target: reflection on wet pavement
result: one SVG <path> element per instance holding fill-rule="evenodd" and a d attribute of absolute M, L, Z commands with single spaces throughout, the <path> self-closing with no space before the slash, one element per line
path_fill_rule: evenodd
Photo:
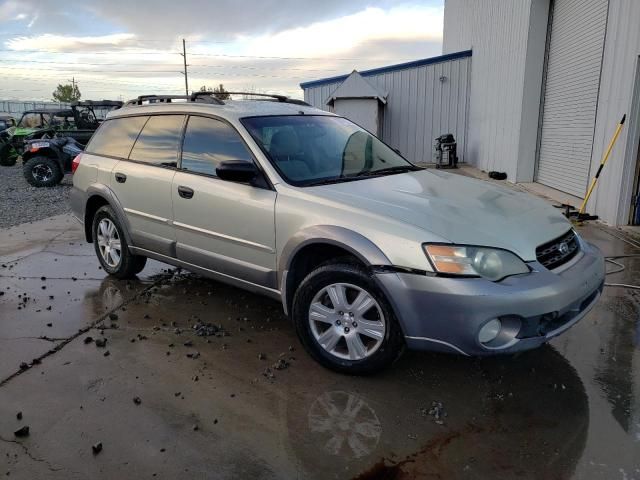
<path fill-rule="evenodd" d="M 46 249 L 32 238 L 25 255 L 13 248 L 8 265 L 0 273 L 0 370 L 0 396 L 0 475 L 10 471 L 10 478 L 361 478 L 537 478 L 640 479 L 640 305 L 638 292 L 608 287 L 594 311 L 567 333 L 541 349 L 515 356 L 479 360 L 408 351 L 393 367 L 374 377 L 347 377 L 330 372 L 317 365 L 302 350 L 290 324 L 276 302 L 152 262 L 138 281 L 124 282 L 105 278 L 89 246 L 82 243 L 79 228 L 71 225 L 59 232 L 43 233 Z M 591 226 L 580 231 L 610 256 L 640 251 Z M 640 283 L 640 258 L 623 259 L 626 270 L 609 278 L 616 283 Z M 32 435 L 17 442 L 12 433 L 26 423 Z M 101 442 L 104 450 L 95 456 L 90 445 Z M 94 340 L 106 338 L 106 347 L 97 347 Z M 16 376 L 22 361 L 30 367 Z"/>

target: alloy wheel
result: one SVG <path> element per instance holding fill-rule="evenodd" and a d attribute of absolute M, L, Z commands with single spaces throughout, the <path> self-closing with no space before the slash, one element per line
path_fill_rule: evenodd
<path fill-rule="evenodd" d="M 121 243 L 117 229 L 113 221 L 107 218 L 103 218 L 98 224 L 97 235 L 97 241 L 100 253 L 104 261 L 110 268 L 117 268 L 121 260 Z"/>
<path fill-rule="evenodd" d="M 42 182 L 46 182 L 53 178 L 54 173 L 51 167 L 45 164 L 38 164 L 33 167 L 32 171 L 32 175 L 37 181 Z"/>
<path fill-rule="evenodd" d="M 323 288 L 314 296 L 309 309 L 308 318 L 312 334 L 320 346 L 329 353 L 339 358 L 355 361 L 365 359 L 377 351 L 383 342 L 386 334 L 386 321 L 381 307 L 372 295 L 362 288 L 355 285 L 344 283 L 334 283 Z"/>

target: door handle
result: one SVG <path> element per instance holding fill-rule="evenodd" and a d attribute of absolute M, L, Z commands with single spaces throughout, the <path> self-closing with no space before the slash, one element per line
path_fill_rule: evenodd
<path fill-rule="evenodd" d="M 194 194 L 194 190 L 188 187 L 183 186 L 179 186 L 178 189 L 179 196 L 186 199 L 190 199 L 192 198 Z"/>
<path fill-rule="evenodd" d="M 125 174 L 121 173 L 115 173 L 115 178 L 118 183 L 125 183 L 126 181 L 127 177 Z"/>

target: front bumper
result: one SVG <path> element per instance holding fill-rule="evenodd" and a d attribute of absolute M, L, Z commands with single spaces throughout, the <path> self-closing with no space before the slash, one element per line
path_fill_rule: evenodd
<path fill-rule="evenodd" d="M 452 278 L 404 273 L 378 273 L 376 277 L 391 303 L 405 335 L 408 347 L 413 349 L 452 352 L 465 355 L 481 356 L 515 352 L 536 348 L 576 324 L 596 304 L 604 285 L 605 269 L 604 258 L 597 248 L 581 239 L 581 252 L 565 265 L 552 272 L 536 262 L 528 263 L 533 270 L 530 274 L 509 277 L 499 282 L 493 282 L 480 278 Z M 517 325 L 517 330 L 509 342 L 489 348 L 478 342 L 478 333 L 484 324 L 495 318 L 503 319 L 503 325 Z"/>

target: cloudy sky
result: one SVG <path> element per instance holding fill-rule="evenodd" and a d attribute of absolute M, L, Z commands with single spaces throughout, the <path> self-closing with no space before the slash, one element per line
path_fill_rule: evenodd
<path fill-rule="evenodd" d="M 380 0 L 57 0 L 0 0 L 0 98 L 49 100 L 56 85 L 75 78 L 85 99 L 110 98 L 129 98 L 148 93 L 184 93 L 184 78 L 182 74 L 182 38 L 186 39 L 190 90 L 223 83 L 228 90 L 245 90 L 281 93 L 301 98 L 300 82 L 441 54 L 443 0 L 402 1 Z"/>

